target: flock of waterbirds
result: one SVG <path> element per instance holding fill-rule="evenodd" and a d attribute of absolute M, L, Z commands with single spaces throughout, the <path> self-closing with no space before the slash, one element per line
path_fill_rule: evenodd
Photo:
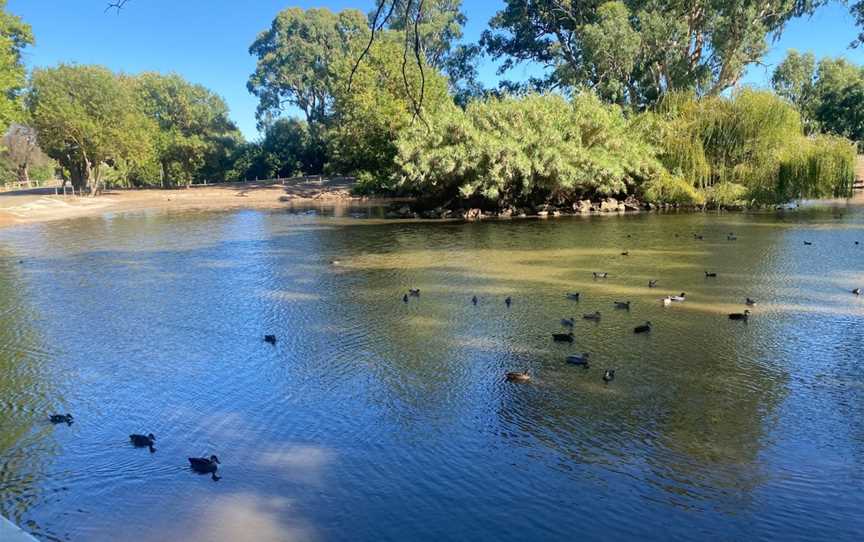
<path fill-rule="evenodd" d="M 216 454 L 208 457 L 187 457 L 191 470 L 200 474 L 210 474 L 213 480 L 218 481 L 221 477 L 216 475 L 220 462 Z M 570 331 L 551 333 L 554 342 L 571 343 L 575 342 L 574 328 L 576 324 L 576 318 L 561 318 L 561 325 Z M 137 448 L 148 448 L 151 453 L 155 452 L 156 437 L 153 433 L 129 435 L 130 443 Z M 566 362 L 586 369 L 590 369 L 590 353 L 567 355 Z M 505 380 L 511 382 L 528 382 L 532 377 L 527 369 L 522 371 L 511 371 L 504 373 Z M 67 414 L 50 414 L 49 422 L 55 425 L 64 424 L 71 426 L 74 422 L 74 416 Z M 687 294 L 683 292 L 678 295 L 669 295 L 661 299 L 664 306 L 684 302 Z M 747 322 L 752 312 L 747 308 L 744 312 L 727 314 L 730 320 Z M 401 298 L 405 304 L 412 298 L 420 298 L 420 288 L 411 288 Z M 651 333 L 652 323 L 648 321 L 633 328 L 634 334 Z M 608 384 L 615 379 L 616 369 L 606 368 L 602 375 L 603 382 Z M 599 322 L 602 317 L 600 310 L 582 315 L 584 320 Z M 613 305 L 615 309 L 630 311 L 631 301 L 615 301 Z M 565 293 L 567 299 L 578 302 L 582 300 L 582 294 L 578 292 Z M 604 280 L 610 277 L 609 272 L 593 272 L 593 280 Z M 278 338 L 273 334 L 266 334 L 263 338 L 264 342 L 275 346 Z M 756 299 L 747 297 L 744 304 L 750 307 L 757 305 Z M 705 279 L 718 277 L 717 272 L 705 271 Z M 657 288 L 658 279 L 648 280 L 648 288 Z M 506 307 L 511 308 L 513 301 L 512 296 L 507 296 L 504 301 Z M 736 235 L 730 232 L 727 236 L 727 241 L 737 241 Z M 475 307 L 479 302 L 479 298 L 474 294 L 470 300 Z M 861 296 L 861 288 L 855 288 L 850 292 L 857 296 Z M 704 235 L 694 234 L 694 240 L 704 240 Z M 804 246 L 813 246 L 812 242 L 804 240 Z M 630 256 L 630 250 L 621 253 L 622 256 Z M 334 260 L 331 264 L 338 265 L 340 261 Z M 24 260 L 19 260 L 18 264 L 23 264 Z M 857 240 L 854 245 L 860 245 Z"/>

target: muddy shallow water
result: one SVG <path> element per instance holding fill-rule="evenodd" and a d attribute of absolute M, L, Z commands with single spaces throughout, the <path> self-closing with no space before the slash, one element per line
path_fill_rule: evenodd
<path fill-rule="evenodd" d="M 850 291 L 864 285 L 864 209 L 813 209 L 791 213 L 647 215 L 460 223 L 378 221 L 362 207 L 341 212 L 230 211 L 113 215 L 0 230 L 0 512 L 42 539 L 95 541 L 370 540 L 669 540 L 702 539 L 856 540 L 864 536 L 864 303 Z M 215 453 L 221 458 L 220 482 L 191 472 L 185 457 Z M 550 333 L 562 331 L 561 317 L 576 317 L 574 344 L 553 344 Z M 151 431 L 157 436 L 156 452 L 131 447 L 128 434 Z M 748 296 L 759 300 L 748 323 L 728 320 Z M 525 385 L 504 382 L 504 371 L 528 369 L 533 378 Z M 50 412 L 73 412 L 75 424 L 51 426 L 45 418 Z M 566 355 L 590 352 L 590 370 L 565 364 Z M 665 308 L 659 298 L 684 291 L 688 301 Z M 633 326 L 651 320 L 651 334 L 633 335 Z M 616 368 L 616 379 L 607 386 L 600 378 L 605 368 Z M 596 309 L 603 314 L 599 324 L 580 319 Z M 401 299 L 409 287 L 421 288 L 420 298 Z M 631 300 L 630 311 L 613 309 L 613 301 Z M 279 336 L 275 347 L 261 341 L 268 332 Z M 593 271 L 609 272 L 608 280 L 593 280 Z M 579 303 L 564 298 L 571 291 L 582 292 Z"/>

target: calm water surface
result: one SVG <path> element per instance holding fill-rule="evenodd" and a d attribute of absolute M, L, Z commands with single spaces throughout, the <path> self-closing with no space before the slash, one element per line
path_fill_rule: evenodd
<path fill-rule="evenodd" d="M 864 535 L 864 303 L 849 292 L 864 285 L 864 209 L 849 207 L 836 217 L 831 209 L 760 215 L 651 215 L 471 223 L 385 222 L 313 212 L 146 213 L 77 220 L 0 231 L 0 511 L 43 540 L 105 541 L 368 540 L 861 540 Z M 222 459 L 220 482 L 190 472 L 185 457 L 214 453 Z M 577 321 L 573 346 L 552 343 L 562 317 L 602 312 L 602 322 Z M 130 447 L 129 433 L 153 431 L 158 438 L 156 453 Z M 741 312 L 746 295 L 760 300 L 749 323 L 728 321 L 727 312 Z M 564 364 L 564 357 L 573 352 L 591 352 L 594 365 L 588 370 Z M 534 377 L 528 384 L 505 383 L 503 372 L 527 368 Z M 45 419 L 50 412 L 72 412 L 75 425 L 50 426 Z M 658 298 L 683 291 L 689 301 L 664 308 Z M 650 336 L 632 334 L 632 327 L 649 319 L 655 324 Z M 604 368 L 616 368 L 618 378 L 607 387 L 600 378 Z M 422 289 L 421 298 L 401 301 L 409 286 Z M 630 312 L 612 308 L 615 300 L 632 300 Z M 265 332 L 279 335 L 275 348 L 260 340 Z M 567 291 L 581 291 L 580 304 L 564 299 Z M 610 279 L 594 282 L 591 271 L 608 271 Z"/>

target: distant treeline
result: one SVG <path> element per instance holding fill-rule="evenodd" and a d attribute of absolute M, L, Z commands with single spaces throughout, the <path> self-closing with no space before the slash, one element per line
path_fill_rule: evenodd
<path fill-rule="evenodd" d="M 28 81 L 20 60 L 21 50 L 33 41 L 26 23 L 0 9 L 0 50 L 10 58 L 0 64 L 7 90 L 0 101 L 0 120 L 38 141 L 43 167 L 47 162 L 77 187 L 132 186 L 174 186 L 202 180 L 221 181 L 321 173 L 356 175 L 362 192 L 415 195 L 440 204 L 501 207 L 574 202 L 582 198 L 634 196 L 648 202 L 719 206 L 765 204 L 798 198 L 848 195 L 851 190 L 855 157 L 854 142 L 864 139 L 864 70 L 841 59 L 822 59 L 792 52 L 772 76 L 773 91 L 736 88 L 747 67 L 762 60 L 769 40 L 778 37 L 789 20 L 812 13 L 825 2 L 779 2 L 774 10 L 763 10 L 758 2 L 696 3 L 645 0 L 553 3 L 507 0 L 477 44 L 463 42 L 464 14 L 459 0 L 428 0 L 423 3 L 379 0 L 373 12 L 284 9 L 249 47 L 258 63 L 246 86 L 260 100 L 257 115 L 261 140 L 247 143 L 231 121 L 226 103 L 216 94 L 177 75 L 114 73 L 100 66 L 63 65 L 33 70 Z M 482 54 L 500 61 L 502 72 L 526 60 L 546 67 L 541 77 L 486 90 L 477 80 L 477 61 Z M 19 179 L 22 163 L 7 153 L 4 158 Z M 853 13 L 864 13 L 863 3 L 852 3 Z"/>

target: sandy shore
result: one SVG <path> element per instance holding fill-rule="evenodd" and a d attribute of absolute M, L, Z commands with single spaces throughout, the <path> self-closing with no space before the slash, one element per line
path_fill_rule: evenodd
<path fill-rule="evenodd" d="M 311 183 L 290 185 L 245 183 L 219 185 L 171 190 L 146 189 L 142 190 L 111 190 L 97 197 L 79 197 L 55 195 L 53 189 L 39 189 L 0 193 L 0 227 L 60 220 L 119 212 L 131 212 L 149 210 L 213 210 L 239 208 L 283 208 L 293 205 L 360 201 L 350 195 L 351 182 L 347 180 L 326 180 L 322 183 Z"/>

